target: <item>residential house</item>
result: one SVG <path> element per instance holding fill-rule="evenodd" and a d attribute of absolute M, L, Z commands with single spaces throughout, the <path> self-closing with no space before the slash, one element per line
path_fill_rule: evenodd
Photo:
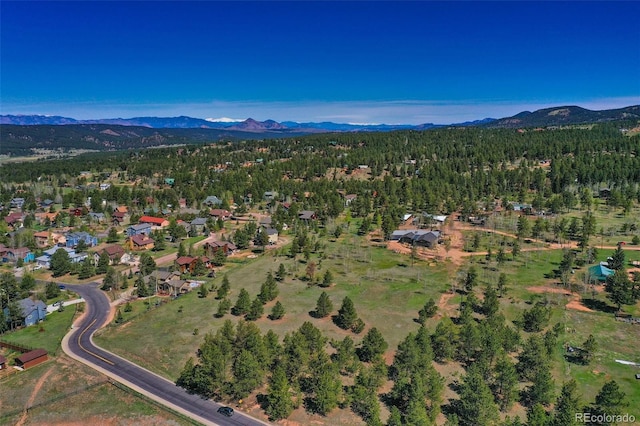
<path fill-rule="evenodd" d="M 65 250 L 67 253 L 72 263 L 79 263 L 83 261 L 88 257 L 88 253 L 77 253 L 74 249 L 66 247 L 55 246 L 50 249 L 44 251 L 42 256 L 35 259 L 37 265 L 41 266 L 45 268 L 49 269 L 51 266 L 50 262 L 53 255 L 57 250 Z"/>
<path fill-rule="evenodd" d="M 142 216 L 139 220 L 139 224 L 150 224 L 152 230 L 158 230 L 163 229 L 168 226 L 169 226 L 169 221 L 166 219 L 157 217 L 149 216 Z"/>
<path fill-rule="evenodd" d="M 129 250 L 136 251 L 146 250 L 153 249 L 155 242 L 153 239 L 143 234 L 136 235 L 130 236 L 127 240 L 126 244 Z"/>
<path fill-rule="evenodd" d="M 179 294 L 183 294 L 189 292 L 191 289 L 190 283 L 188 281 L 177 279 L 173 279 L 165 282 L 165 287 L 169 295 L 173 295 L 175 296 Z"/>
<path fill-rule="evenodd" d="M 227 255 L 232 254 L 237 248 L 233 243 L 226 241 L 214 241 L 205 243 L 203 247 L 205 253 L 209 258 L 213 257 L 218 250 L 222 250 L 226 256 Z"/>
<path fill-rule="evenodd" d="M 33 234 L 35 242 L 37 248 L 45 248 L 49 246 L 50 244 L 49 240 L 50 236 L 48 231 L 40 231 L 42 232 L 37 232 Z"/>
<path fill-rule="evenodd" d="M 54 203 L 54 201 L 50 199 L 45 199 L 39 203 L 39 206 L 44 209 L 49 209 Z"/>
<path fill-rule="evenodd" d="M 15 229 L 16 228 L 20 226 L 24 220 L 24 214 L 20 212 L 12 212 L 14 213 L 9 213 L 4 219 L 7 224 Z"/>
<path fill-rule="evenodd" d="M 164 182 L 166 185 L 173 186 L 175 183 L 175 179 L 173 178 L 166 178 L 165 177 Z"/>
<path fill-rule="evenodd" d="M 175 265 L 177 269 L 181 273 L 193 273 L 196 266 L 198 260 L 200 259 L 207 268 L 211 267 L 209 258 L 202 256 L 204 257 L 181 256 L 183 257 L 178 257 L 175 261 Z"/>
<path fill-rule="evenodd" d="M 21 310 L 23 319 L 23 325 L 28 326 L 32 325 L 44 320 L 47 312 L 47 308 L 46 304 L 42 301 L 33 297 L 29 297 L 18 301 L 18 304 Z"/>
<path fill-rule="evenodd" d="M 262 227 L 267 228 L 271 227 L 272 223 L 272 218 L 269 216 L 264 216 L 259 219 L 258 225 Z"/>
<path fill-rule="evenodd" d="M 436 231 L 417 230 L 397 230 L 392 233 L 390 237 L 390 240 L 412 245 L 432 248 L 436 246 L 440 238 L 440 232 Z"/>
<path fill-rule="evenodd" d="M 315 211 L 309 210 L 303 210 L 298 213 L 298 217 L 300 220 L 307 221 L 313 220 L 317 218 Z"/>
<path fill-rule="evenodd" d="M 98 212 L 99 213 L 93 212 L 91 212 L 88 214 L 89 220 L 95 223 L 102 223 L 106 220 L 106 216 L 102 213 Z"/>
<path fill-rule="evenodd" d="M 273 200 L 278 196 L 278 192 L 274 191 L 265 191 L 263 195 L 264 200 L 268 201 L 272 201 Z"/>
<path fill-rule="evenodd" d="M 265 230 L 268 236 L 268 241 L 270 245 L 273 245 L 277 243 L 279 235 L 277 229 L 273 228 L 265 228 Z"/>
<path fill-rule="evenodd" d="M 181 275 L 177 272 L 171 272 L 158 270 L 154 270 L 150 275 L 143 277 L 145 284 L 153 287 L 155 292 L 158 293 L 158 292 L 168 294 L 170 293 L 170 287 L 167 283 L 172 280 L 179 280 Z"/>
<path fill-rule="evenodd" d="M 124 225 L 129 222 L 129 220 L 130 216 L 129 216 L 128 212 L 118 211 L 114 211 L 111 215 L 112 225 L 117 226 Z"/>
<path fill-rule="evenodd" d="M 0 259 L 3 259 L 6 253 L 9 248 L 0 243 Z"/>
<path fill-rule="evenodd" d="M 214 196 L 208 196 L 202 203 L 210 207 L 213 206 L 217 206 L 222 205 L 222 200 L 218 198 L 219 197 L 212 195 Z"/>
<path fill-rule="evenodd" d="M 193 235 L 199 235 L 205 232 L 206 227 L 207 223 L 207 219 L 198 217 L 198 218 L 193 219 L 190 224 L 190 229 Z"/>
<path fill-rule="evenodd" d="M 21 197 L 16 197 L 10 200 L 10 207 L 13 208 L 22 209 L 22 208 L 25 203 L 25 199 Z"/>
<path fill-rule="evenodd" d="M 35 219 L 37 223 L 41 225 L 45 225 L 47 222 L 47 218 L 49 223 L 50 224 L 54 224 L 56 221 L 58 214 L 57 212 L 39 212 L 35 213 Z"/>
<path fill-rule="evenodd" d="M 224 221 L 228 220 L 231 216 L 231 212 L 225 209 L 213 209 L 209 212 L 211 216 L 216 219 L 220 219 Z"/>
<path fill-rule="evenodd" d="M 77 247 L 82 240 L 87 247 L 93 247 L 97 245 L 98 241 L 97 237 L 90 234 L 86 232 L 70 232 L 65 235 L 66 241 L 66 247 L 73 248 Z"/>
<path fill-rule="evenodd" d="M 94 264 L 98 265 L 101 255 L 106 252 L 109 257 L 111 265 L 115 265 L 121 263 L 122 257 L 126 254 L 124 249 L 121 245 L 113 244 L 115 245 L 110 245 L 97 252 L 94 253 Z"/>
<path fill-rule="evenodd" d="M 152 227 L 151 224 L 147 223 L 142 223 L 135 225 L 131 225 L 127 228 L 126 233 L 127 236 L 144 235 L 150 235 Z"/>
<path fill-rule="evenodd" d="M 31 252 L 29 248 L 25 247 L 14 248 L 7 248 L 2 258 L 2 262 L 16 263 L 21 260 L 25 263 L 32 262 L 35 260 L 35 255 Z"/>
<path fill-rule="evenodd" d="M 522 212 L 526 214 L 530 214 L 532 211 L 532 206 L 531 204 L 521 203 L 512 202 L 508 204 L 513 208 L 513 211 L 518 212 Z"/>

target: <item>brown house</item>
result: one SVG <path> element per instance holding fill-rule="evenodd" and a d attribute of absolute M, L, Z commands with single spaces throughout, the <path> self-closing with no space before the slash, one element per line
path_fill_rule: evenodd
<path fill-rule="evenodd" d="M 39 364 L 49 359 L 46 349 L 36 349 L 29 352 L 27 352 L 16 358 L 16 362 L 17 366 L 26 369 Z"/>
<path fill-rule="evenodd" d="M 114 245 L 110 245 L 98 252 L 94 253 L 95 264 L 97 264 L 101 256 L 105 251 L 108 255 L 110 260 L 110 264 L 114 265 L 119 263 L 124 255 L 125 251 L 123 247 L 119 245 L 115 244 Z"/>
<path fill-rule="evenodd" d="M 49 232 L 45 231 L 40 231 L 42 232 L 37 232 L 33 234 L 35 242 L 37 248 L 45 248 L 49 246 Z"/>
<path fill-rule="evenodd" d="M 153 249 L 155 242 L 152 238 L 150 238 L 143 234 L 138 235 L 134 235 L 128 238 L 126 243 L 129 249 L 133 251 L 137 251 Z"/>
<path fill-rule="evenodd" d="M 184 273 L 186 272 L 193 273 L 198 260 L 199 258 L 208 269 L 210 266 L 210 260 L 206 257 L 199 257 L 183 256 L 176 259 L 175 264 L 180 273 Z"/>
<path fill-rule="evenodd" d="M 212 209 L 210 212 L 210 216 L 211 216 L 216 219 L 228 220 L 231 216 L 231 212 L 227 210 L 223 209 Z"/>
<path fill-rule="evenodd" d="M 192 272 L 195 266 L 195 263 L 197 258 L 189 256 L 181 256 L 183 257 L 178 257 L 175 262 L 177 269 L 182 273 L 188 272 Z"/>
<path fill-rule="evenodd" d="M 232 253 L 238 248 L 234 244 L 230 242 L 220 241 L 216 241 L 212 242 L 208 242 L 203 245 L 206 256 L 211 257 L 215 256 L 214 255 L 218 250 L 222 250 L 227 256 Z"/>
<path fill-rule="evenodd" d="M 124 225 L 128 223 L 129 219 L 129 214 L 126 212 L 115 211 L 111 214 L 112 224 L 115 226 Z"/>

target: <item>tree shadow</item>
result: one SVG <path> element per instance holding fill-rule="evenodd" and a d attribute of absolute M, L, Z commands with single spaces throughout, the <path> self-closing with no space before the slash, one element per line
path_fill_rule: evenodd
<path fill-rule="evenodd" d="M 607 313 L 614 313 L 617 311 L 616 307 L 610 305 L 604 301 L 591 298 L 586 298 L 581 300 L 581 303 L 586 307 L 590 309 L 599 311 Z"/>

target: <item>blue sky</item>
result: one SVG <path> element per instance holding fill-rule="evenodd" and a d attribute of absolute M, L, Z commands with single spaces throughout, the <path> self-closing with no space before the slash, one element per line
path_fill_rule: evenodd
<path fill-rule="evenodd" d="M 203 118 L 225 117 L 305 121 L 324 121 L 370 123 L 445 123 L 512 115 L 521 111 L 560 105 L 580 105 L 594 110 L 640 104 L 640 2 L 368 2 L 220 2 L 216 1 L 174 2 L 170 1 L 106 2 L 78 1 L 16 2 L 0 1 L 0 114 L 35 114 L 62 115 L 80 119 L 146 116 L 189 116 Z"/>

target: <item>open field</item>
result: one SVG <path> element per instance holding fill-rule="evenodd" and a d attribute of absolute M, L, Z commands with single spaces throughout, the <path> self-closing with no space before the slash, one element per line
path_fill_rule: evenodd
<path fill-rule="evenodd" d="M 617 379 L 631 401 L 640 401 L 629 372 L 629 367 L 611 362 L 616 356 L 637 361 L 640 354 L 633 343 L 640 335 L 640 327 L 617 322 L 611 314 L 601 312 L 587 313 L 564 307 L 571 302 L 581 309 L 581 295 L 562 288 L 559 279 L 553 276 L 562 258 L 563 250 L 541 249 L 521 252 L 515 260 L 510 257 L 501 266 L 494 260 L 488 262 L 483 255 L 470 255 L 459 271 L 450 262 L 428 262 L 416 260 L 412 267 L 410 257 L 368 244 L 364 238 L 348 234 L 335 241 L 327 240 L 323 255 L 312 255 L 310 259 L 319 265 L 315 276 L 321 276 L 327 268 L 333 272 L 335 285 L 327 289 L 308 287 L 305 275 L 306 262 L 268 252 L 254 259 L 238 259 L 225 266 L 231 283 L 231 301 L 235 302 L 239 289 L 245 287 L 254 298 L 269 271 L 274 273 L 282 262 L 290 275 L 279 285 L 279 298 L 287 311 L 283 320 L 271 321 L 266 316 L 275 302 L 265 305 L 265 316 L 256 322 L 263 331 L 271 329 L 281 336 L 297 328 L 305 321 L 310 321 L 328 337 L 340 339 L 349 334 L 358 342 L 361 337 L 337 328 L 329 318 L 315 319 L 310 316 L 318 296 L 325 289 L 338 309 L 344 295 L 352 298 L 359 313 L 368 326 L 375 326 L 382 332 L 389 345 L 387 357 L 389 361 L 399 341 L 419 326 L 414 321 L 418 310 L 430 296 L 439 303 L 440 313 L 426 323 L 432 331 L 442 315 L 455 316 L 461 297 L 448 292 L 452 282 L 460 280 L 470 265 L 474 265 L 478 273 L 478 295 L 487 284 L 495 285 L 501 272 L 508 278 L 508 293 L 500 300 L 501 309 L 509 321 L 515 320 L 538 299 L 547 298 L 553 307 L 550 325 L 562 321 L 569 330 L 575 322 L 585 329 L 561 336 L 553 368 L 558 392 L 563 380 L 573 377 L 577 379 L 581 390 L 584 385 L 583 402 L 590 403 L 606 379 Z M 216 330 L 226 318 L 238 319 L 229 314 L 220 319 L 214 317 L 218 304 L 212 293 L 204 300 L 194 292 L 143 313 L 147 306 L 134 307 L 135 319 L 122 325 L 109 327 L 96 340 L 112 350 L 172 379 L 176 379 L 187 358 L 194 357 L 204 333 Z M 600 330 L 604 336 L 601 348 L 610 348 L 610 342 L 618 340 L 628 348 L 622 351 L 601 351 L 592 366 L 571 365 L 563 359 L 562 345 L 565 341 L 578 346 L 586 339 L 588 330 Z M 448 383 L 458 379 L 464 370 L 456 362 L 437 367 Z M 347 422 L 345 410 L 335 410 L 326 418 L 316 419 L 321 424 L 359 424 L 357 419 L 351 418 L 355 423 Z M 301 425 L 310 422 L 312 417 L 297 409 L 288 420 Z M 525 410 L 517 403 L 508 414 L 524 416 Z M 584 265 L 572 277 L 576 285 L 588 265 Z M 595 380 L 588 378 L 591 370 L 606 371 Z M 260 408 L 249 404 L 246 408 L 258 416 L 262 415 Z M 636 259 L 640 252 L 627 251 L 627 261 Z M 604 259 L 611 254 L 608 249 L 600 251 L 598 257 Z M 597 297 L 606 303 L 606 295 L 598 293 Z M 213 285 L 221 283 L 221 272 Z M 625 307 L 629 311 L 635 311 L 638 307 Z"/>
<path fill-rule="evenodd" d="M 316 319 L 309 315 L 322 291 L 328 291 L 336 312 L 345 296 L 351 297 L 360 316 L 369 327 L 374 326 L 381 330 L 391 349 L 410 332 L 417 330 L 417 312 L 431 296 L 437 301 L 448 286 L 448 273 L 445 265 L 430 266 L 424 262 L 417 261 L 413 267 L 405 257 L 389 252 L 385 249 L 356 245 L 347 237 L 332 244 L 325 250 L 326 257 L 315 274 L 321 276 L 328 269 L 332 271 L 335 283 L 331 288 L 310 287 L 303 279 L 306 263 L 286 257 L 274 257 L 270 253 L 239 263 L 225 265 L 232 288 L 230 298 L 234 304 L 240 288 L 245 288 L 252 298 L 256 296 L 269 271 L 274 273 L 282 262 L 291 273 L 279 286 L 279 299 L 287 312 L 282 320 L 272 321 L 266 318 L 275 301 L 265 305 L 265 316 L 256 323 L 264 331 L 271 329 L 281 336 L 298 328 L 305 321 L 310 321 L 330 338 L 342 339 L 346 335 L 351 335 L 357 342 L 363 337 L 340 329 L 332 323 L 330 318 Z M 96 337 L 96 342 L 119 354 L 129 356 L 149 369 L 175 380 L 187 358 L 193 356 L 205 333 L 216 330 L 227 319 L 238 319 L 230 314 L 215 319 L 218 303 L 211 292 L 207 298 L 199 298 L 197 292 L 192 292 L 157 308 L 132 322 L 110 327 Z M 219 273 L 213 284 L 220 285 L 223 273 Z M 309 260 L 321 263 L 317 255 Z M 133 313 L 147 307 L 135 307 Z M 193 334 L 197 327 L 198 335 Z"/>

